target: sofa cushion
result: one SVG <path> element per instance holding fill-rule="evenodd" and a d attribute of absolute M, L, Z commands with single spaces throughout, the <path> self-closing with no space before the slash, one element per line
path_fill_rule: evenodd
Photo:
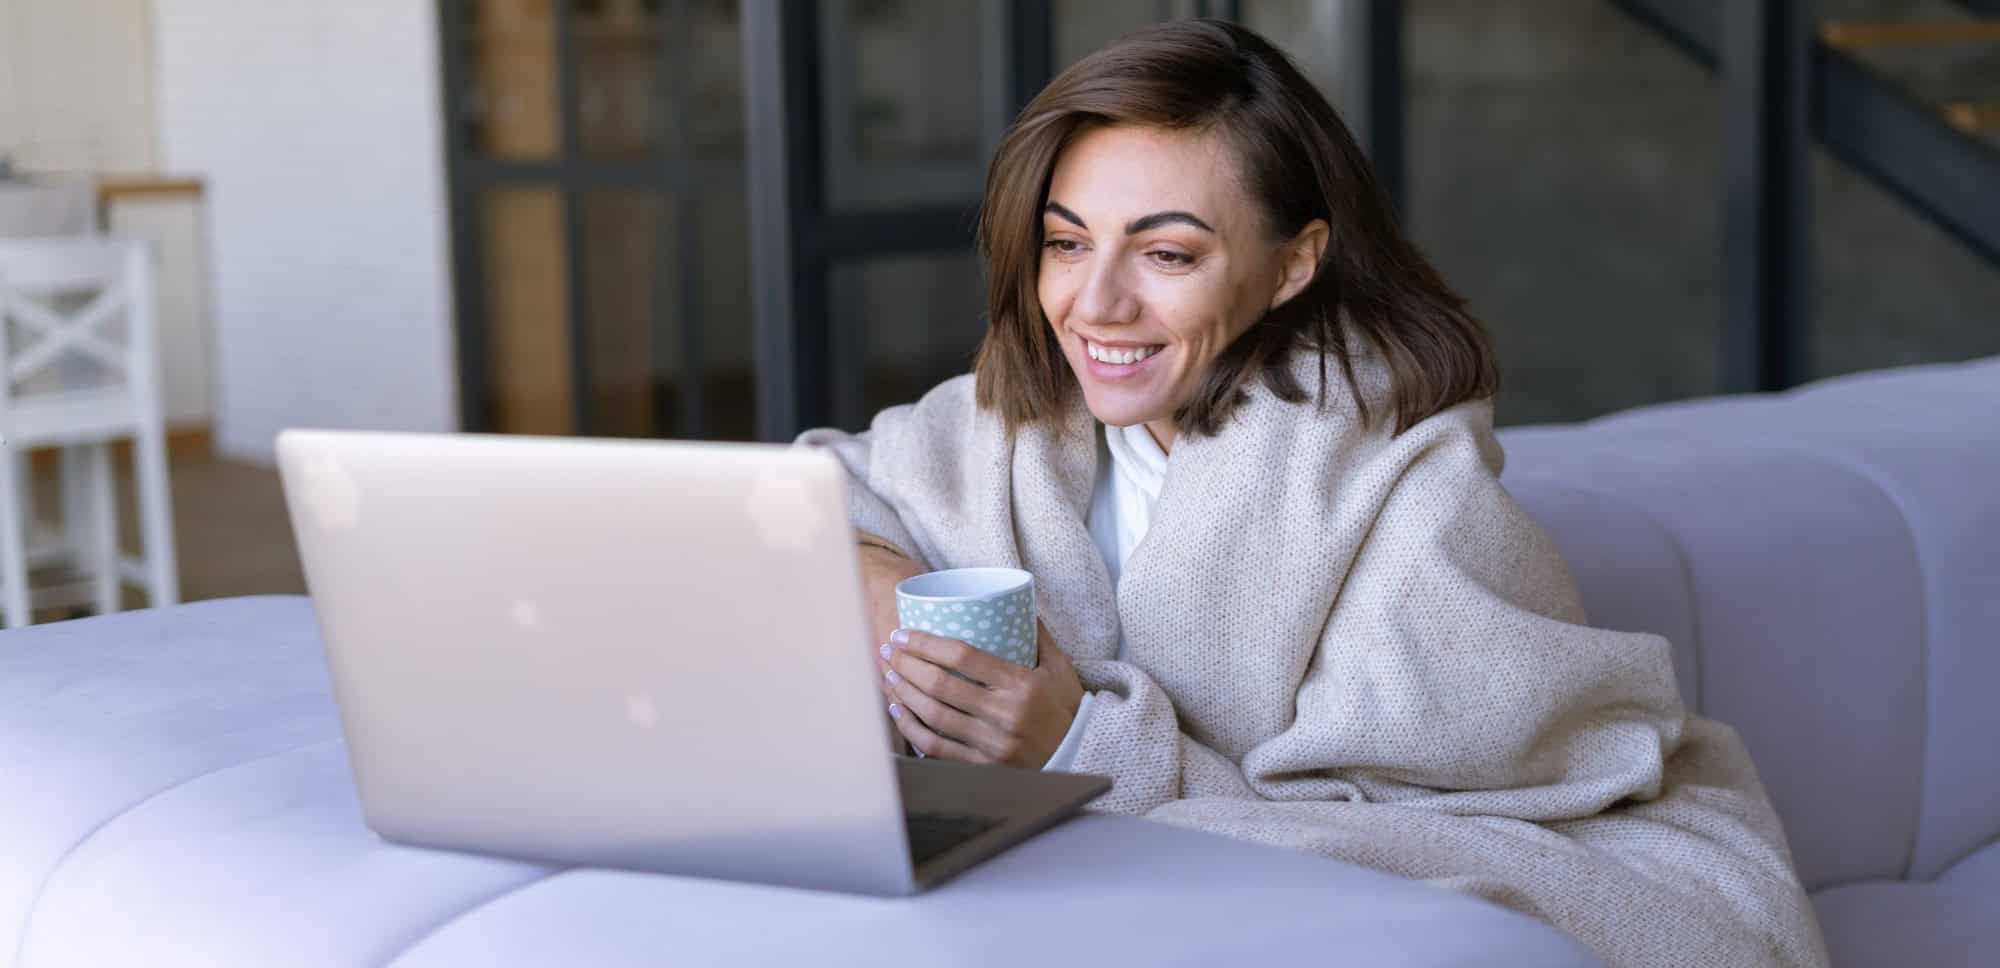
<path fill-rule="evenodd" d="M 1994 963 L 1995 952 L 2000 950 L 2000 895 L 1987 890 L 1924 882 L 1870 881 L 1840 886 L 1815 893 L 1812 898 L 1822 928 L 1832 968 L 1882 968 L 1886 966 L 1922 966 L 1926 968 L 1986 968 Z"/>
<path fill-rule="evenodd" d="M 1960 888 L 1980 889 L 1994 898 L 1996 917 L 2000 917 L 2000 841 L 1996 841 L 1974 852 L 1951 867 L 1938 878 L 1938 883 Z"/>
<path fill-rule="evenodd" d="M 132 612 L 8 633 L 0 649 L 0 779 L 0 904 L 0 966 L 9 963 L 19 943 L 15 932 L 34 911 L 50 878 L 80 844 L 139 804 L 209 773 L 252 759 L 278 755 L 338 735 L 309 606 L 302 598 L 271 598 L 182 606 L 163 621 L 157 612 Z M 215 642 L 232 636 L 250 646 L 236 651 L 217 650 Z"/>
<path fill-rule="evenodd" d="M 1993 701 L 1992 684 L 2000 681 L 2000 650 L 1994 647 L 2000 620 L 2000 484 L 2000 364 L 2000 360 L 1859 375 L 1806 388 L 1787 398 L 1784 436 L 1798 446 L 1815 447 L 1850 463 L 1884 490 L 1905 517 L 1918 557 L 1925 590 L 1926 737 L 1923 758 L 1922 811 L 1908 874 L 1917 879 L 1933 878 L 1960 857 L 2000 836 L 2000 769 L 1994 768 L 1994 744 L 2000 737 L 2000 704 Z"/>
<path fill-rule="evenodd" d="M 1574 575 L 1591 624 L 1620 631 L 1662 634 L 1673 646 L 1675 671 L 1681 695 L 1690 708 L 1699 708 L 1699 669 L 1691 595 L 1685 558 L 1669 532 L 1650 516 L 1621 497 L 1578 486 L 1555 455 L 1563 452 L 1558 442 L 1514 438 L 1506 446 L 1535 454 L 1544 459 L 1511 463 L 1504 482 L 1526 511 L 1548 532 Z M 1538 454 L 1544 444 L 1552 444 L 1549 454 Z"/>
<path fill-rule="evenodd" d="M 311 606 L 303 597 L 206 602 L 0 633 L 0 968 L 421 965 L 878 964 L 902 950 L 943 952 L 962 965 L 1099 965 L 1123 955 L 1142 962 L 1324 964 L 1330 950 L 1396 968 L 1499 962 L 1582 968 L 1598 963 L 1576 941 L 1533 919 L 1466 895 L 1312 855 L 1130 817 L 1088 816 L 1057 826 L 918 898 L 888 899 L 689 878 L 556 868 L 474 854 L 394 846 L 366 828 L 332 710 Z M 1299 898 L 1314 899 L 1310 917 L 1300 917 Z"/>
<path fill-rule="evenodd" d="M 0 796 L 0 966 L 71 964 L 380 964 L 436 924 L 545 870 L 486 858 L 405 851 L 379 842 L 360 825 L 310 602 L 300 597 L 269 597 L 207 602 L 13 630 L 0 640 Z"/>
<path fill-rule="evenodd" d="M 1767 441 L 1714 433 L 1670 420 L 1659 425 L 1506 434 L 1508 485 L 1553 536 L 1566 555 L 1579 546 L 1573 526 L 1597 513 L 1580 502 L 1536 495 L 1548 478 L 1632 508 L 1662 529 L 1684 558 L 1700 711 L 1738 730 L 1785 825 L 1800 876 L 1809 887 L 1904 875 L 1919 809 L 1924 737 L 1923 593 L 1909 532 L 1895 506 L 1878 487 L 1833 459 L 1771 448 Z M 1616 625 L 1616 601 L 1662 589 L 1677 597 L 1679 582 L 1662 577 L 1615 595 L 1578 577 L 1592 620 Z M 1621 555 L 1624 549 L 1606 544 L 1589 554 Z M 1571 562 L 1577 572 L 1611 568 L 1580 561 Z M 1659 550 L 1635 546 L 1634 554 L 1656 559 Z"/>
<path fill-rule="evenodd" d="M 1771 397 L 1691 401 L 1630 411 L 1585 425 L 1596 432 L 1626 437 L 1652 432 L 1700 433 L 1718 444 L 1823 461 L 1879 492 L 1900 521 L 1920 584 L 1921 606 L 1914 642 L 1893 655 L 1921 675 L 1921 743 L 1906 754 L 1920 765 L 1917 824 L 1906 869 L 1861 872 L 1864 876 L 1930 879 L 1973 849 L 2000 836 L 2000 770 L 1991 768 L 1993 743 L 2000 734 L 2000 704 L 1991 700 L 1991 683 L 2000 682 L 2000 651 L 1992 647 L 2000 616 L 2000 501 L 2000 425 L 1990 416 L 2000 412 L 2000 359 L 1853 374 Z M 1898 784 L 1903 765 L 1874 760 L 1858 763 L 1855 776 L 1864 782 L 1879 779 L 1878 769 L 1893 765 Z M 1887 704 L 1856 696 L 1844 699 L 1853 708 L 1885 717 Z"/>

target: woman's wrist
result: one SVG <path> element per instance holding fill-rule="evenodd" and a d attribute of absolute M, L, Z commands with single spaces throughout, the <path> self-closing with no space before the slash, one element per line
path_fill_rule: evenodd
<path fill-rule="evenodd" d="M 900 549 L 884 540 L 865 533 L 859 533 L 856 538 L 856 544 L 863 549 L 873 549 L 906 561 L 912 561 L 912 557 Z"/>

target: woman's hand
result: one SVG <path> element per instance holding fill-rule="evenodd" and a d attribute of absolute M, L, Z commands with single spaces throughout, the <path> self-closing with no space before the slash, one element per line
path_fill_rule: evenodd
<path fill-rule="evenodd" d="M 895 593 L 895 586 L 904 579 L 923 573 L 922 567 L 911 559 L 875 544 L 859 544 L 858 549 L 864 594 L 864 602 L 873 643 L 884 643 L 900 624 Z M 907 753 L 903 738 L 892 730 L 892 749 L 899 753 Z M 886 682 L 879 678 L 877 682 L 887 703 L 897 699 Z M 865 540 L 882 541 L 865 533 L 859 536 Z"/>
<path fill-rule="evenodd" d="M 901 735 L 926 756 L 964 762 L 1041 769 L 1056 752 L 1076 716 L 1084 690 L 1072 662 L 1038 622 L 1039 665 L 1032 670 L 990 655 L 963 642 L 919 631 L 898 629 L 884 646 L 878 663 L 893 699 L 890 712 Z M 950 675 L 952 669 L 978 682 L 968 682 Z"/>
<path fill-rule="evenodd" d="M 897 583 L 923 573 L 924 569 L 916 561 L 878 546 L 865 544 L 857 546 L 859 556 L 867 615 L 874 643 L 887 642 L 889 634 L 900 626 L 895 590 Z"/>

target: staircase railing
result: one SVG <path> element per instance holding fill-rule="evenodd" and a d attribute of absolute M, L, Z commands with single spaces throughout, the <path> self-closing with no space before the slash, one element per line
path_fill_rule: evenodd
<path fill-rule="evenodd" d="M 1957 101 L 1932 105 L 1861 61 L 1854 51 L 1881 44 L 2000 42 L 2000 19 L 1894 24 L 1806 23 L 1807 5 L 1797 0 L 1611 0 L 1616 6 L 1653 28 L 1698 62 L 1722 74 L 1725 86 L 1724 201 L 1725 294 L 1723 367 L 1726 390 L 1778 390 L 1808 377 L 1803 331 L 1806 318 L 1805 138 L 1816 138 L 1833 156 L 1868 177 L 1980 255 L 2000 266 L 2000 152 L 1983 134 L 2000 122 L 2000 101 Z M 2000 0 L 1965 0 L 1963 5 L 1983 17 L 2000 18 Z"/>

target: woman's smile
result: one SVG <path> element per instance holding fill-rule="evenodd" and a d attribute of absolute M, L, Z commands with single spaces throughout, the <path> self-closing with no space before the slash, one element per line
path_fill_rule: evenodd
<path fill-rule="evenodd" d="M 1149 374 L 1158 367 L 1147 365 L 1157 359 L 1165 348 L 1165 344 L 1115 343 L 1100 343 L 1078 335 L 1076 340 L 1083 346 L 1088 365 L 1081 368 L 1092 379 L 1117 383 L 1138 380 Z"/>

